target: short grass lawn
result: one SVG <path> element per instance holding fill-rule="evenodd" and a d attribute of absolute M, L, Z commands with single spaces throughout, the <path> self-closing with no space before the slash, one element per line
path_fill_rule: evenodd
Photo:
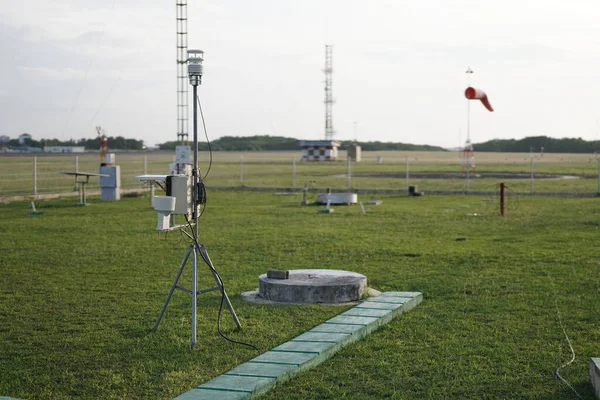
<path fill-rule="evenodd" d="M 572 358 L 565 332 L 577 358 L 558 372 L 584 398 L 594 398 L 588 374 L 589 357 L 600 357 L 600 198 L 574 199 L 539 197 L 508 197 L 506 217 L 499 217 L 497 198 L 466 196 L 379 196 L 382 205 L 365 205 L 366 215 L 359 206 L 336 206 L 333 214 L 318 213 L 320 206 L 300 206 L 301 196 L 277 196 L 270 193 L 208 191 L 208 205 L 200 221 L 200 237 L 222 277 L 244 329 L 236 331 L 228 313 L 223 313 L 223 331 L 235 340 L 249 342 L 266 351 L 347 309 L 339 306 L 273 306 L 245 303 L 239 294 L 257 288 L 259 275 L 270 269 L 332 268 L 359 272 L 368 276 L 370 286 L 381 291 L 422 291 L 423 303 L 358 343 L 350 345 L 322 364 L 264 395 L 265 399 L 574 399 L 574 392 L 556 379 L 555 371 Z M 92 196 L 87 207 L 76 206 L 76 197 L 38 202 L 37 207 L 45 215 L 30 217 L 27 201 L 0 205 L 0 395 L 26 399 L 170 399 L 256 356 L 252 349 L 224 341 L 217 333 L 218 293 L 202 294 L 198 300 L 198 346 L 190 348 L 190 296 L 177 290 L 156 333 L 151 329 L 189 243 L 179 232 L 155 233 L 156 217 L 146 196 L 105 203 Z M 200 287 L 205 288 L 215 284 L 207 268 L 200 266 Z M 190 268 L 186 268 L 181 284 L 190 284 Z M 372 198 L 364 194 L 359 200 L 366 202 Z"/>

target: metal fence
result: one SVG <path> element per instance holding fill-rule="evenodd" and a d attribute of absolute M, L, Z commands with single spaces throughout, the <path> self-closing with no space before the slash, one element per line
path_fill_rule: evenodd
<path fill-rule="evenodd" d="M 481 153 L 476 155 L 477 166 L 467 170 L 461 167 L 458 154 L 451 152 L 364 152 L 360 163 L 349 159 L 343 151 L 338 162 L 302 162 L 300 152 L 230 152 L 200 153 L 199 164 L 200 172 L 209 188 L 225 187 L 282 188 L 300 189 L 305 187 L 338 190 L 409 190 L 436 192 L 440 191 L 470 193 L 497 191 L 500 182 L 504 182 L 509 190 L 516 193 L 534 193 L 593 194 L 600 193 L 600 160 L 593 155 L 556 154 L 536 155 L 521 153 Z M 100 161 L 98 154 L 85 153 L 76 155 L 14 154 L 0 155 L 0 198 L 25 196 L 64 195 L 77 192 L 74 178 L 60 173 L 70 171 L 98 173 Z M 149 152 L 145 153 L 116 153 L 116 163 L 121 169 L 121 187 L 122 191 L 145 190 L 145 184 L 134 180 L 135 176 L 145 174 L 168 174 L 169 164 L 174 162 L 174 152 Z M 91 178 L 88 188 L 90 195 L 99 190 L 97 178 Z"/>

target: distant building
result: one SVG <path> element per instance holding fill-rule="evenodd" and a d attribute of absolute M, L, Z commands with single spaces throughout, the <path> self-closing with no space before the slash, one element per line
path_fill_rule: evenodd
<path fill-rule="evenodd" d="M 21 153 L 25 152 L 29 153 L 42 152 L 42 148 L 38 147 L 20 146 L 18 147 L 12 147 L 10 150 L 10 152 L 16 152 Z"/>
<path fill-rule="evenodd" d="M 25 145 L 27 140 L 31 140 L 32 138 L 32 136 L 31 135 L 27 133 L 23 133 L 18 137 L 18 141 L 19 145 Z"/>
<path fill-rule="evenodd" d="M 300 145 L 302 148 L 302 161 L 336 161 L 338 157 L 338 147 L 340 146 L 340 142 L 332 140 L 318 140 L 314 141 L 301 141 Z"/>
<path fill-rule="evenodd" d="M 47 153 L 84 153 L 85 151 L 85 147 L 83 146 L 44 146 L 43 151 Z"/>
<path fill-rule="evenodd" d="M 10 137 L 5 135 L 1 135 L 0 138 L 0 151 L 5 152 L 7 151 L 7 144 L 10 140 Z"/>

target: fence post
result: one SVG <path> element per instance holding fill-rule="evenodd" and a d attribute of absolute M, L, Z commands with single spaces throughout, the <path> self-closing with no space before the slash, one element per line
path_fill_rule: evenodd
<path fill-rule="evenodd" d="M 37 156 L 34 156 L 33 159 L 33 195 L 36 196 L 37 196 Z"/>
<path fill-rule="evenodd" d="M 153 207 L 153 200 L 155 193 L 155 187 L 153 182 L 150 182 L 150 195 L 149 202 L 151 207 Z M 143 173 L 145 176 L 148 172 L 147 163 L 147 155 L 144 155 L 143 161 L 144 163 L 143 169 Z"/>
<path fill-rule="evenodd" d="M 505 215 L 505 185 L 502 181 L 502 183 L 500 183 L 500 215 L 503 216 Z"/>
<path fill-rule="evenodd" d="M 466 167 L 466 191 L 469 191 L 470 189 L 470 160 L 467 160 Z"/>
<path fill-rule="evenodd" d="M 406 189 L 408 192 L 409 184 L 409 161 L 408 157 L 406 157 L 405 170 L 406 185 Z"/>
<path fill-rule="evenodd" d="M 292 187 L 295 188 L 296 186 L 296 160 L 294 156 L 292 164 Z"/>
<path fill-rule="evenodd" d="M 597 160 L 598 164 L 598 187 L 597 191 L 599 195 L 600 193 L 600 159 Z"/>
<path fill-rule="evenodd" d="M 75 159 L 75 171 L 78 172 L 79 170 L 79 158 L 76 154 Z"/>
<path fill-rule="evenodd" d="M 239 171 L 239 182 L 240 186 L 243 186 L 243 156 L 240 156 Z"/>
<path fill-rule="evenodd" d="M 534 191 L 534 158 L 533 153 L 531 153 L 530 158 L 530 192 L 533 193 Z"/>
<path fill-rule="evenodd" d="M 347 159 L 347 166 L 348 184 L 348 189 L 351 190 L 352 188 L 352 182 L 351 167 L 351 163 L 352 159 L 351 156 L 348 156 Z"/>

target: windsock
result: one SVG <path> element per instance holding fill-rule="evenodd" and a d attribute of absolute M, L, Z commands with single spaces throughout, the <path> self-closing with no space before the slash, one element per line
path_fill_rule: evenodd
<path fill-rule="evenodd" d="M 493 112 L 494 111 L 487 97 L 486 93 L 479 89 L 474 88 L 472 87 L 468 87 L 465 91 L 465 97 L 470 100 L 477 99 L 481 101 L 482 103 L 486 108 L 488 111 Z"/>

